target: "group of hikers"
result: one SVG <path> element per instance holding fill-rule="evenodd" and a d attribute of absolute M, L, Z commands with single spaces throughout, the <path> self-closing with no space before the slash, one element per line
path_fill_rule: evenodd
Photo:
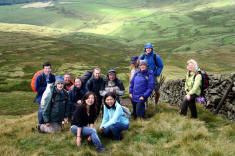
<path fill-rule="evenodd" d="M 105 80 L 101 76 L 101 68 L 96 68 L 92 71 L 90 71 L 81 78 L 76 76 L 73 81 L 70 74 L 68 73 L 64 75 L 63 79 L 56 79 L 56 76 L 51 72 L 52 68 L 51 63 L 47 62 L 43 64 L 43 72 L 36 77 L 35 84 L 35 89 L 37 93 L 35 100 L 39 105 L 37 130 L 42 133 L 53 133 L 62 129 L 62 122 L 71 122 L 71 132 L 77 137 L 76 142 L 77 146 L 81 146 L 82 137 L 85 137 L 94 144 L 98 152 L 103 152 L 107 151 L 102 144 L 94 127 L 94 123 L 102 111 L 102 122 L 99 129 L 102 136 L 111 138 L 117 140 L 121 140 L 122 136 L 121 132 L 128 129 L 130 123 L 128 113 L 121 104 L 121 97 L 125 92 L 124 86 L 121 80 L 117 76 L 117 72 L 113 69 L 108 70 Z M 152 43 L 146 43 L 144 50 L 144 54 L 137 56 L 133 56 L 131 59 L 131 66 L 129 92 L 129 97 L 132 103 L 132 115 L 134 119 L 138 118 L 143 119 L 145 118 L 145 104 L 148 98 L 154 90 L 155 94 L 155 102 L 157 105 L 160 94 L 159 92 L 160 86 L 156 78 L 161 74 L 163 67 L 163 63 L 159 55 L 154 54 Z M 195 76 L 196 73 L 199 69 L 195 60 L 189 60 L 187 63 L 188 72 L 186 78 L 185 87 L 186 95 L 183 102 L 180 114 L 185 115 L 186 116 L 188 105 L 192 113 L 192 117 L 197 118 L 197 112 L 195 102 L 195 98 L 200 95 L 201 76 L 199 74 Z M 45 94 L 50 95 L 46 98 L 44 98 Z M 52 90 L 47 91 L 48 87 Z"/>

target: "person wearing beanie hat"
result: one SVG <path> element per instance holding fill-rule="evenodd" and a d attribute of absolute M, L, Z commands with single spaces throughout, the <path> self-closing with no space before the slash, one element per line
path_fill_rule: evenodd
<path fill-rule="evenodd" d="M 141 69 L 135 73 L 130 83 L 129 92 L 129 96 L 132 102 L 133 110 L 132 116 L 133 114 L 135 120 L 136 117 L 142 118 L 141 119 L 145 118 L 145 103 L 152 92 L 154 88 L 154 76 L 152 70 L 149 70 L 147 64 L 145 60 L 141 60 L 139 65 L 139 69 Z"/>
<path fill-rule="evenodd" d="M 160 90 L 160 84 L 159 84 L 157 79 L 161 74 L 163 67 L 163 63 L 161 57 L 159 55 L 155 54 L 154 55 L 153 46 L 151 43 L 146 43 L 145 46 L 144 50 L 144 54 L 140 55 L 139 58 L 141 60 L 145 60 L 147 64 L 149 69 L 152 70 L 155 78 L 155 86 L 154 90 L 155 92 L 155 104 L 157 104 L 160 96 L 159 88 Z"/>
<path fill-rule="evenodd" d="M 110 69 L 107 74 L 106 79 L 104 81 L 104 85 L 101 91 L 100 90 L 100 95 L 104 97 L 108 92 L 111 92 L 117 95 L 117 99 L 116 99 L 119 103 L 121 102 L 120 97 L 120 96 L 124 95 L 125 91 L 125 89 L 122 81 L 118 78 L 117 78 L 115 69 Z"/>
<path fill-rule="evenodd" d="M 43 111 L 42 113 L 45 124 L 38 124 L 37 127 L 38 131 L 44 133 L 53 133 L 62 129 L 62 122 L 63 120 L 66 124 L 68 121 L 69 110 L 70 106 L 69 105 L 68 94 L 66 90 L 64 90 L 64 80 L 62 79 L 57 79 L 53 87 L 53 89 L 51 89 L 50 93 L 51 97 L 46 100 L 45 101 Z"/>

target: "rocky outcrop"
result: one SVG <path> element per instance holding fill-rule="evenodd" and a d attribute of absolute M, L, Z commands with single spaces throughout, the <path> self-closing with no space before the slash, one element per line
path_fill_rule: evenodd
<path fill-rule="evenodd" d="M 219 114 L 223 114 L 224 115 L 230 120 L 235 120 L 235 73 L 231 74 L 217 75 L 209 75 L 209 87 L 205 92 L 205 97 L 207 101 L 203 105 L 205 108 L 213 112 L 215 112 L 216 109 L 221 100 L 229 86 L 233 83 L 233 86 L 231 90 L 225 99 L 225 100 L 222 105 L 218 112 Z M 161 92 L 160 101 L 166 102 L 171 104 L 172 105 L 176 105 L 180 107 L 180 106 L 185 95 L 184 87 L 185 79 L 181 79 L 183 80 L 171 80 L 166 82 L 162 85 L 160 90 Z"/>

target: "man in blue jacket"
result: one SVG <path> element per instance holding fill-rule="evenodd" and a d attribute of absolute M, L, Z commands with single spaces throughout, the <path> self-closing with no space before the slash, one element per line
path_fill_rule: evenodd
<path fill-rule="evenodd" d="M 160 90 L 160 85 L 157 80 L 157 77 L 160 76 L 161 73 L 163 68 L 163 63 L 159 55 L 155 54 L 154 55 L 153 47 L 151 43 L 146 43 L 145 46 L 145 51 L 144 51 L 145 53 L 139 56 L 139 59 L 142 60 L 146 60 L 147 64 L 148 64 L 148 68 L 153 71 L 155 79 L 155 89 L 154 87 L 155 93 L 155 104 L 157 104 L 160 96 L 159 88 Z"/>
<path fill-rule="evenodd" d="M 148 98 L 151 94 L 154 88 L 154 78 L 153 71 L 148 69 L 148 68 L 147 64 L 145 60 L 141 60 L 139 64 L 139 66 L 140 70 L 135 73 L 130 83 L 129 92 L 129 96 L 132 101 L 134 113 L 135 113 L 136 110 L 136 114 L 133 114 L 135 119 L 137 117 L 141 118 L 144 118 L 145 116 L 145 103 Z"/>
<path fill-rule="evenodd" d="M 38 117 L 39 124 L 44 124 L 44 120 L 43 119 L 41 106 L 40 102 L 41 104 L 41 99 L 43 94 L 46 89 L 48 83 L 54 83 L 55 81 L 55 75 L 51 73 L 51 64 L 49 62 L 45 62 L 43 65 L 43 72 L 39 75 L 37 77 L 35 83 L 35 88 L 37 92 L 36 98 L 35 101 L 36 102 L 39 104 Z"/>

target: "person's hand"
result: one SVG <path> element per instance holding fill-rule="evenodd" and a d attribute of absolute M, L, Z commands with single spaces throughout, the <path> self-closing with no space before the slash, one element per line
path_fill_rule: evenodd
<path fill-rule="evenodd" d="M 50 123 L 46 123 L 46 126 L 49 127 L 50 125 Z"/>
<path fill-rule="evenodd" d="M 187 93 L 186 98 L 189 102 L 190 100 L 190 95 L 188 94 Z"/>
<path fill-rule="evenodd" d="M 81 140 L 82 142 L 81 136 L 77 136 L 77 141 L 76 141 L 78 148 L 81 144 Z"/>
<path fill-rule="evenodd" d="M 80 101 L 79 99 L 77 102 L 78 105 L 81 105 L 82 103 L 81 99 Z"/>
<path fill-rule="evenodd" d="M 90 142 L 92 139 L 90 135 L 87 140 Z"/>
<path fill-rule="evenodd" d="M 68 118 L 64 118 L 64 122 L 65 124 L 68 123 Z"/>
<path fill-rule="evenodd" d="M 115 91 L 113 87 L 111 87 L 110 90 L 110 92 L 114 93 Z"/>
<path fill-rule="evenodd" d="M 141 96 L 139 99 L 140 100 L 144 100 L 144 97 Z"/>
<path fill-rule="evenodd" d="M 101 129 L 100 127 L 100 129 L 101 134 L 104 130 L 103 126 Z"/>
<path fill-rule="evenodd" d="M 129 98 L 132 99 L 132 94 L 129 94 Z"/>

